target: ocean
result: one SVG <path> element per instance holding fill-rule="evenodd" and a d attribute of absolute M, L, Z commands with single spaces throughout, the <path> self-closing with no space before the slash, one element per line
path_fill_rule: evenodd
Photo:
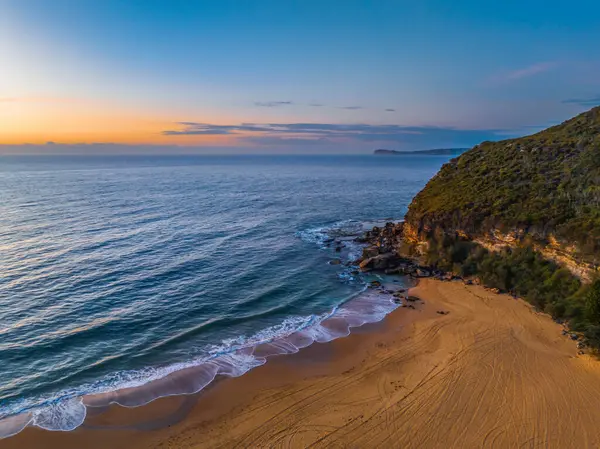
<path fill-rule="evenodd" d="M 315 342 L 324 342 L 347 335 L 353 327 L 380 320 L 398 304 L 366 287 L 375 276 L 358 273 L 351 263 L 362 251 L 353 238 L 374 225 L 402 219 L 412 198 L 450 156 L 364 156 L 108 156 L 0 157 L 0 421 L 0 438 L 14 434 L 29 424 L 50 430 L 73 430 L 83 422 L 88 407 L 115 402 L 132 408 L 161 396 L 198 392 L 219 375 L 239 376 L 276 354 L 292 353 Z"/>

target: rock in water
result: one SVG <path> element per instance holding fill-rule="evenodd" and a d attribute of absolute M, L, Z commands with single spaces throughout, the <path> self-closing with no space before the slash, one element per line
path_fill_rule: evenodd
<path fill-rule="evenodd" d="M 363 249 L 362 256 L 363 259 L 367 259 L 372 258 L 378 256 L 380 252 L 378 247 L 376 246 L 370 246 Z"/>
<path fill-rule="evenodd" d="M 370 258 L 368 259 L 366 259 L 360 262 L 359 266 L 362 270 L 363 269 L 369 268 L 372 263 L 372 259 Z"/>
<path fill-rule="evenodd" d="M 431 272 L 427 270 L 421 268 L 417 268 L 415 273 L 417 277 L 429 277 L 431 276 Z"/>
<path fill-rule="evenodd" d="M 394 259 L 394 255 L 390 253 L 385 253 L 387 254 L 381 254 L 371 259 L 373 268 L 377 270 L 384 270 L 388 268 L 390 268 L 391 263 Z"/>

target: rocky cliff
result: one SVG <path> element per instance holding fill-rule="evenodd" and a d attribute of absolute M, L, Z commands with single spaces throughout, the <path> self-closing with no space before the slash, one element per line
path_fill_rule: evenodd
<path fill-rule="evenodd" d="M 437 231 L 474 241 L 492 250 L 528 243 L 546 257 L 566 267 L 583 280 L 588 281 L 597 273 L 600 262 L 600 108 L 595 108 L 566 122 L 530 136 L 497 142 L 484 142 L 444 165 L 438 173 L 413 200 L 406 215 L 403 230 L 403 239 L 413 245 L 425 242 Z"/>

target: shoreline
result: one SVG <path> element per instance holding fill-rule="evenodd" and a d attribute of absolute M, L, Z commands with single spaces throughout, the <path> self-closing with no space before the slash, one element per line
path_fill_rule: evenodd
<path fill-rule="evenodd" d="M 0 441 L 0 448 L 73 447 L 151 447 L 286 446 L 297 447 L 353 444 L 358 447 L 441 447 L 486 447 L 546 444 L 552 447 L 585 447 L 600 444 L 600 430 L 596 430 L 600 415 L 589 405 L 600 400 L 600 363 L 588 356 L 577 357 L 575 344 L 560 333 L 561 327 L 547 316 L 535 312 L 526 302 L 461 283 L 423 279 L 409 293 L 424 299 L 414 310 L 404 307 L 396 309 L 379 322 L 354 329 L 350 335 L 327 343 L 315 344 L 295 354 L 271 358 L 269 362 L 237 378 L 222 378 L 200 393 L 159 399 L 147 405 L 129 409 L 115 405 L 90 409 L 83 426 L 71 432 L 50 432 L 30 427 L 17 435 Z"/>
<path fill-rule="evenodd" d="M 59 421 L 71 427 L 48 427 L 43 418 L 41 422 L 32 423 L 35 411 L 10 416 L 0 420 L 0 441 L 14 437 L 27 429 L 33 428 L 53 432 L 73 432 L 86 424 L 88 413 L 94 415 L 112 406 L 130 409 L 140 409 L 156 401 L 167 398 L 198 395 L 224 379 L 240 377 L 282 355 L 293 355 L 310 347 L 316 343 L 326 343 L 349 336 L 363 327 L 380 322 L 392 311 L 400 306 L 392 292 L 398 289 L 404 293 L 414 282 L 408 279 L 402 281 L 398 279 L 389 283 L 387 292 L 379 281 L 376 288 L 365 283 L 364 289 L 324 314 L 301 317 L 304 323 L 295 323 L 289 333 L 282 327 L 282 333 L 271 338 L 249 339 L 248 343 L 225 353 L 219 354 L 210 359 L 185 364 L 163 376 L 140 385 L 87 394 L 57 403 L 57 413 L 71 421 Z M 39 409 L 45 416 L 53 412 L 49 409 Z"/>
<path fill-rule="evenodd" d="M 155 400 L 166 397 L 195 394 L 207 388 L 220 377 L 238 377 L 253 369 L 266 363 L 271 357 L 295 353 L 317 342 L 321 343 L 344 337 L 366 323 L 379 321 L 398 306 L 398 298 L 391 293 L 399 287 L 409 288 L 415 281 L 408 277 L 390 282 L 386 292 L 379 281 L 375 290 L 370 289 L 373 285 L 361 277 L 355 279 L 355 271 L 359 268 L 353 262 L 364 246 L 358 239 L 369 226 L 384 221 L 360 222 L 351 220 L 297 232 L 296 236 L 308 243 L 314 243 L 321 249 L 335 250 L 328 264 L 341 266 L 343 271 L 337 275 L 349 282 L 359 282 L 363 289 L 353 293 L 325 312 L 308 315 L 290 315 L 280 323 L 240 337 L 242 341 L 222 346 L 223 351 L 216 351 L 207 356 L 145 369 L 131 371 L 138 376 L 126 379 L 123 385 L 110 385 L 105 390 L 101 386 L 84 384 L 56 400 L 51 399 L 42 404 L 23 409 L 0 420 L 0 440 L 16 435 L 28 427 L 36 427 L 44 430 L 70 432 L 81 426 L 85 420 L 89 408 L 99 408 L 114 404 L 132 408 L 144 406 Z M 388 293 L 384 297 L 376 293 Z M 382 280 L 378 273 L 375 278 Z"/>

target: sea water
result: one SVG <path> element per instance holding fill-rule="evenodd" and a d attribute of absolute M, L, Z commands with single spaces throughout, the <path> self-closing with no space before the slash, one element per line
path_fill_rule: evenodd
<path fill-rule="evenodd" d="M 163 396 L 198 392 L 219 375 L 238 376 L 266 362 L 270 355 L 292 353 L 315 342 L 326 342 L 349 334 L 353 327 L 380 320 L 397 306 L 389 297 L 365 288 L 369 278 L 350 265 L 362 252 L 354 237 L 376 224 L 403 218 L 409 202 L 448 158 L 441 156 L 364 156 L 108 156 L 0 157 L 0 419 L 0 437 L 14 434 L 29 424 L 51 430 L 71 430 L 83 423 L 88 407 L 117 403 L 133 408 Z"/>

